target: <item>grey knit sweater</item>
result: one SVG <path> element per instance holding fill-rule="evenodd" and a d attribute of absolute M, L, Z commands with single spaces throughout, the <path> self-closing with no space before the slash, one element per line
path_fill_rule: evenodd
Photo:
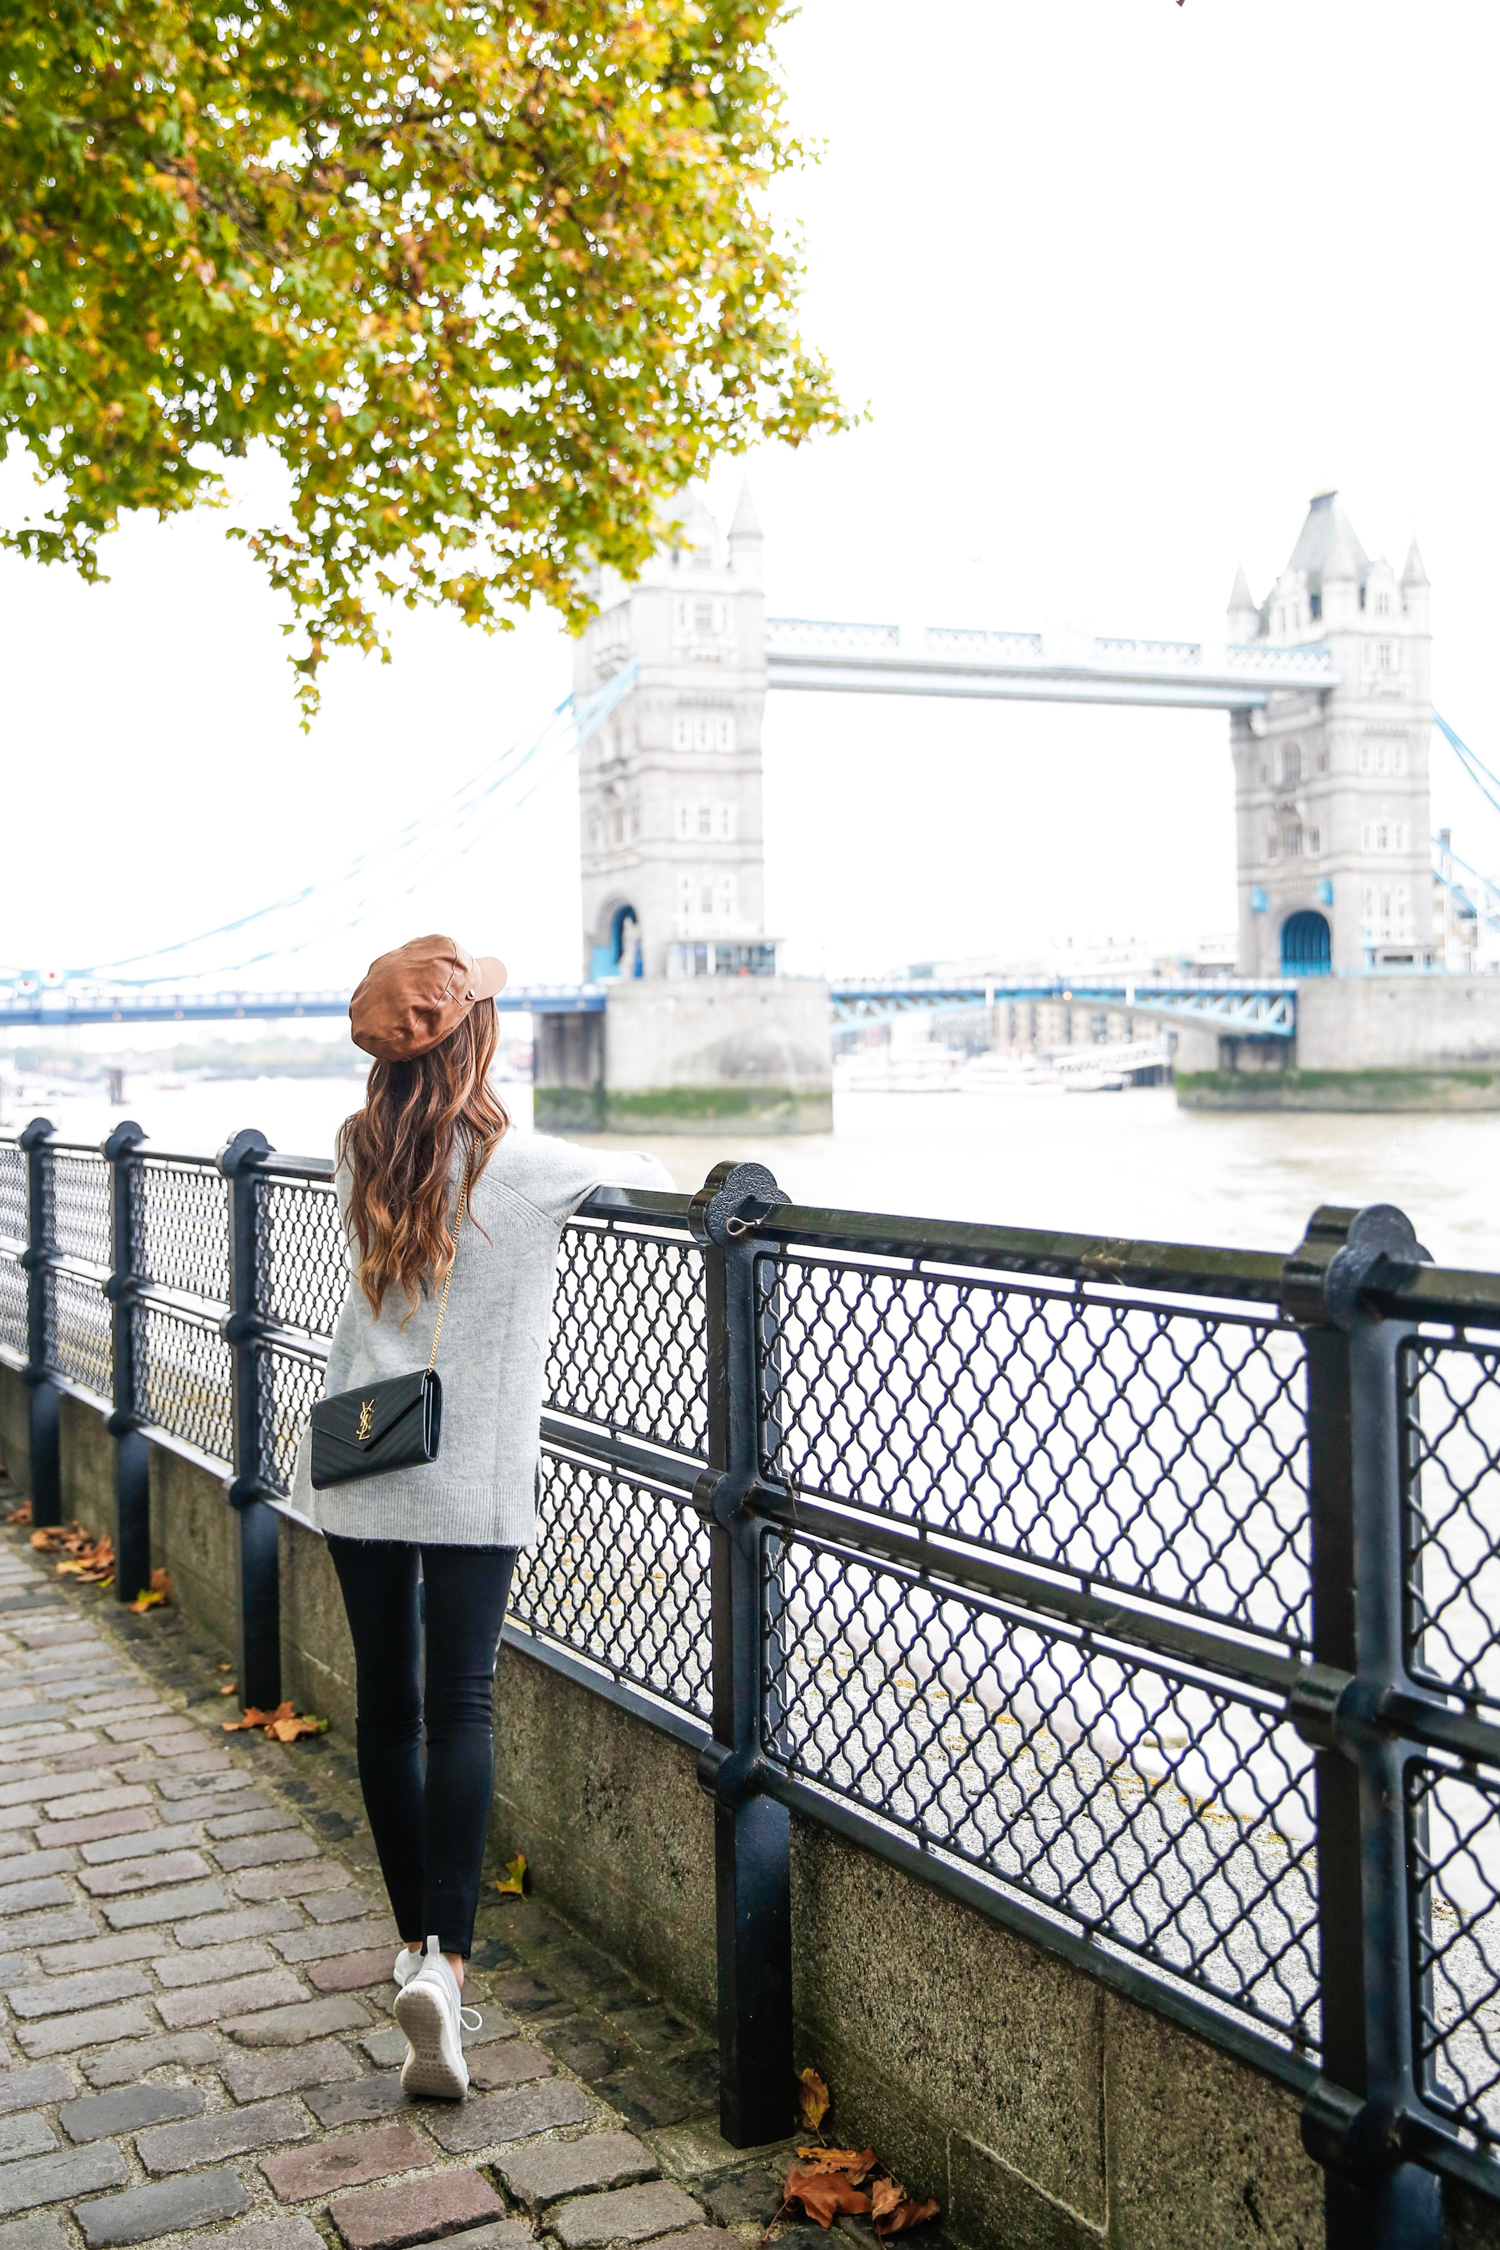
<path fill-rule="evenodd" d="M 435 1462 L 314 1492 L 310 1483 L 307 1433 L 299 1448 L 291 1503 L 325 1532 L 362 1539 L 493 1546 L 529 1545 L 536 1534 L 534 1499 L 545 1366 L 560 1235 L 565 1221 L 597 1185 L 610 1184 L 671 1190 L 673 1183 L 659 1162 L 645 1154 L 597 1152 L 544 1135 L 510 1130 L 498 1144 L 472 1193 L 472 1216 L 461 1228 L 437 1364 L 444 1395 L 439 1455 Z M 436 1317 L 436 1300 L 425 1296 L 403 1330 L 406 1301 L 393 1289 L 376 1320 L 354 1274 L 358 1248 L 351 1247 L 351 1276 L 330 1349 L 325 1396 L 413 1371 L 426 1364 Z M 341 1165 L 336 1180 L 340 1211 L 347 1214 L 351 1177 Z"/>

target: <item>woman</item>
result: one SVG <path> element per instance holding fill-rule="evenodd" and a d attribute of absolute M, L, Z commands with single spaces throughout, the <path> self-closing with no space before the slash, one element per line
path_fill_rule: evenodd
<path fill-rule="evenodd" d="M 542 1135 L 516 1133 L 486 1080 L 497 1040 L 493 997 L 505 984 L 505 967 L 438 936 L 417 939 L 374 962 L 349 1007 L 354 1042 L 373 1057 L 365 1103 L 339 1130 L 336 1181 L 352 1272 L 332 1343 L 324 1392 L 331 1398 L 421 1369 L 436 1338 L 442 1409 L 437 1457 L 420 1465 L 313 1488 L 308 1438 L 299 1451 L 295 1503 L 323 1529 L 344 1599 L 356 1660 L 358 1766 L 364 1800 L 403 1949 L 396 1960 L 396 2017 L 411 2044 L 401 2082 L 411 2094 L 459 2099 L 467 2092 L 460 1995 L 472 1934 L 493 1783 L 493 1678 L 516 1550 L 534 1540 L 541 1404 L 556 1261 L 563 1223 L 599 1183 L 671 1188 L 664 1168 L 645 1155 L 604 1156 Z"/>

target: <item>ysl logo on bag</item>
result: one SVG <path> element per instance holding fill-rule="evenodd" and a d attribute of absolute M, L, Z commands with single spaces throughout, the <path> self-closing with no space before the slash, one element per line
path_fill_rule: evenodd
<path fill-rule="evenodd" d="M 357 1434 L 359 1442 L 366 1441 L 371 1435 L 374 1407 L 374 1399 L 367 1399 L 362 1402 Z"/>

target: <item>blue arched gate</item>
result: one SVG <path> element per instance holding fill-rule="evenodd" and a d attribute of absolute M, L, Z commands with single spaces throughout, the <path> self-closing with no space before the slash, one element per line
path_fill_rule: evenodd
<path fill-rule="evenodd" d="M 1331 970 L 1331 936 L 1328 922 L 1324 915 L 1314 910 L 1301 910 L 1289 916 L 1281 928 L 1281 963 L 1283 974 L 1294 976 L 1328 975 Z"/>

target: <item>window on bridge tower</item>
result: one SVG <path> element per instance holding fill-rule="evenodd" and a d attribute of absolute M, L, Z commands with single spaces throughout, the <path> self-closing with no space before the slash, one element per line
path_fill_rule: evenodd
<path fill-rule="evenodd" d="M 1283 781 L 1289 788 L 1298 785 L 1302 778 L 1302 750 L 1300 744 L 1290 743 L 1285 746 L 1283 753 Z"/>
<path fill-rule="evenodd" d="M 1285 834 L 1285 853 L 1288 858 L 1301 857 L 1303 849 L 1303 830 L 1300 822 L 1288 822 Z"/>
<path fill-rule="evenodd" d="M 673 720 L 673 749 L 681 751 L 731 752 L 735 748 L 734 717 L 730 712 L 688 712 L 675 713 Z"/>
<path fill-rule="evenodd" d="M 1267 832 L 1265 857 L 1269 861 L 1274 861 L 1278 858 L 1279 842 L 1277 833 L 1274 827 Z"/>

